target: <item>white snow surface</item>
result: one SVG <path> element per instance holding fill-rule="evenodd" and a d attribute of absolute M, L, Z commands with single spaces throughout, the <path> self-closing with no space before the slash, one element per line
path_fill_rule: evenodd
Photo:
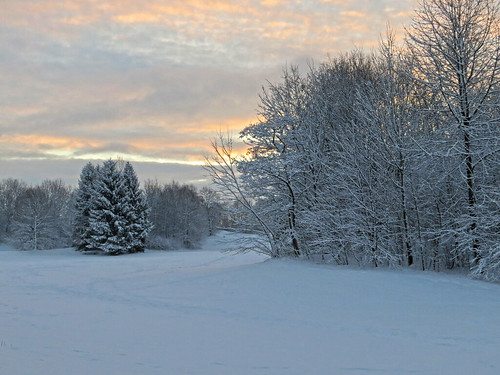
<path fill-rule="evenodd" d="M 187 251 L 148 251 L 144 253 L 114 257 L 81 254 L 71 249 L 22 252 L 0 247 L 0 375 L 59 375 L 194 374 L 213 375 L 292 374 L 310 375 L 333 374 L 500 374 L 500 285 L 471 280 L 461 276 L 403 270 L 361 270 L 289 260 L 271 260 L 256 253 L 237 254 L 219 251 L 232 246 L 237 235 L 222 233 L 207 241 L 203 249 Z"/>

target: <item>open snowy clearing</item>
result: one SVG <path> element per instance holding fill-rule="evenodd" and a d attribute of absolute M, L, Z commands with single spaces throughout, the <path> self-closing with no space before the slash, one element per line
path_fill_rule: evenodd
<path fill-rule="evenodd" d="M 500 374 L 500 285 L 470 280 L 465 277 L 407 271 L 365 271 L 286 260 L 271 260 L 254 253 L 232 255 L 218 251 L 229 246 L 223 239 L 233 240 L 233 234 L 223 233 L 208 241 L 202 251 L 150 252 L 116 257 L 84 255 L 69 249 L 52 251 L 24 252 L 0 250 L 0 374 L 18 375 L 139 374 L 226 374 L 230 375 L 265 374 Z"/>

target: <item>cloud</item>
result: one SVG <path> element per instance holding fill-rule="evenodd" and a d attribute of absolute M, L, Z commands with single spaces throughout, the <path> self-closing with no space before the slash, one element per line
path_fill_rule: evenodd
<path fill-rule="evenodd" d="M 31 160 L 59 162 L 69 159 L 122 156 L 137 160 L 178 161 L 185 163 L 201 162 L 217 129 L 228 129 L 236 133 L 255 119 L 261 85 L 279 79 L 282 65 L 292 63 L 303 64 L 309 58 L 324 59 L 328 53 L 336 53 L 356 47 L 372 47 L 377 43 L 388 18 L 393 26 L 403 22 L 414 1 L 320 0 L 226 0 L 118 0 L 105 2 L 82 0 L 23 0 L 5 2 L 0 13 L 0 108 L 0 163 Z"/>
<path fill-rule="evenodd" d="M 44 82 L 45 89 L 31 101 L 45 104 L 39 107 L 25 106 L 19 104 L 4 112 L 0 143 L 8 143 L 12 147 L 0 149 L 0 158 L 12 153 L 14 144 L 19 151 L 24 150 L 32 157 L 32 152 L 39 151 L 42 158 L 44 152 L 51 157 L 57 149 L 60 156 L 68 156 L 67 150 L 75 150 L 71 156 L 102 154 L 107 147 L 111 154 L 119 153 L 141 154 L 150 157 L 172 158 L 189 161 L 202 159 L 202 155 L 209 147 L 209 139 L 219 128 L 241 129 L 256 119 L 255 112 L 260 85 L 268 75 L 264 72 L 242 72 L 192 67 L 163 67 L 155 69 L 143 69 L 129 70 L 126 75 L 110 71 L 105 77 L 72 74 L 60 83 Z M 48 152 L 48 144 L 53 148 Z"/>
<path fill-rule="evenodd" d="M 352 48 L 350 32 L 353 21 L 359 30 L 361 22 L 366 25 L 364 37 L 356 40 L 360 43 L 376 40 L 387 19 L 411 9 L 413 3 L 395 0 L 375 1 L 270 1 L 245 0 L 235 1 L 179 0 L 150 1 L 120 0 L 103 3 L 84 0 L 62 1 L 24 1 L 10 2 L 3 10 L 2 25 L 33 31 L 54 39 L 60 38 L 78 45 L 90 39 L 94 41 L 94 48 L 136 56 L 145 55 L 150 58 L 176 62 L 182 64 L 196 64 L 201 52 L 204 58 L 204 65 L 282 64 L 283 59 L 290 60 L 297 51 L 314 52 L 314 57 L 324 57 L 326 53 Z M 342 31 L 336 35 L 327 34 L 322 31 L 327 25 Z M 366 18 L 369 14 L 369 23 L 358 17 Z"/>

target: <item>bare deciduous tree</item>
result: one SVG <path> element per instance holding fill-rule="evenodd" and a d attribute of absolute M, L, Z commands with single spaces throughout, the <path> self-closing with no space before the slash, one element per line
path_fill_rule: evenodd
<path fill-rule="evenodd" d="M 445 136 L 450 139 L 447 154 L 461 159 L 460 171 L 466 184 L 465 209 L 464 216 L 467 222 L 457 225 L 468 230 L 460 232 L 461 238 L 458 243 L 468 255 L 474 267 L 480 258 L 480 228 L 478 231 L 478 204 L 482 199 L 480 195 L 479 166 L 486 158 L 497 157 L 499 150 L 497 146 L 492 149 L 488 149 L 492 142 L 484 140 L 484 130 L 493 122 L 498 123 L 498 118 L 492 114 L 491 108 L 500 84 L 500 42 L 498 8 L 496 0 L 422 0 L 407 32 L 407 45 L 412 56 L 414 78 L 441 95 L 443 106 L 453 120 L 446 129 Z"/>
<path fill-rule="evenodd" d="M 13 238 L 22 249 L 31 250 L 49 249 L 57 247 L 70 245 L 71 231 L 71 211 L 69 206 L 71 199 L 71 189 L 63 184 L 61 180 L 48 180 L 37 186 L 27 187 L 18 198 L 16 206 L 16 211 L 13 222 Z"/>

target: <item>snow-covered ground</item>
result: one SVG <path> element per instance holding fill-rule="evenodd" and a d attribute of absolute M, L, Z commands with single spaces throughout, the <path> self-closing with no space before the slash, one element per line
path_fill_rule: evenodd
<path fill-rule="evenodd" d="M 216 238 L 211 238 L 201 251 L 151 252 L 116 257 L 84 255 L 70 250 L 18 252 L 0 248 L 0 375 L 60 375 L 193 374 L 214 375 L 290 374 L 310 375 L 333 374 L 500 374 L 500 285 L 470 280 L 461 276 L 405 271 L 371 270 L 365 271 L 286 260 L 269 260 L 255 253 L 233 254 L 219 251 L 233 242 L 233 234 L 223 233 Z"/>

